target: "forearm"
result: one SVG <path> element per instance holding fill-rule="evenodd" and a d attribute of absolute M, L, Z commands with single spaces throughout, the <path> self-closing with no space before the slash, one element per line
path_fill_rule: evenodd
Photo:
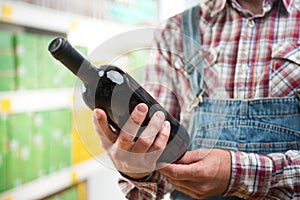
<path fill-rule="evenodd" d="M 238 152 L 232 152 L 232 175 L 230 184 L 225 195 L 230 196 L 235 195 L 247 199 L 260 199 L 267 198 L 288 199 L 293 199 L 293 197 L 300 194 L 300 151 L 289 151 L 284 154 L 270 154 L 266 156 L 257 154 Z"/>

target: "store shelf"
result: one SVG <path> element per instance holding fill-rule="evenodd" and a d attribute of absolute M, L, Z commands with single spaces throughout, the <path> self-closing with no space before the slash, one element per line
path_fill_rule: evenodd
<path fill-rule="evenodd" d="M 50 196 L 70 187 L 78 183 L 86 181 L 92 177 L 96 174 L 101 173 L 101 171 L 107 171 L 106 167 L 102 165 L 95 159 L 90 159 L 80 163 L 53 173 L 49 175 L 25 184 L 19 187 L 12 190 L 7 191 L 1 194 L 0 195 L 1 200 L 8 200 L 42 199 L 46 197 Z"/>
<path fill-rule="evenodd" d="M 38 32 L 44 32 L 61 35 L 67 35 L 72 44 L 86 46 L 90 49 L 94 49 L 100 44 L 114 36 L 127 31 L 138 28 L 135 26 L 111 21 L 94 18 L 66 12 L 34 5 L 17 1 L 10 1 L 4 0 L 0 2 L 0 22 L 3 22 L 9 25 L 18 26 L 22 31 L 22 27 L 34 29 Z"/>
<path fill-rule="evenodd" d="M 0 29 L 14 33 L 33 33 L 49 35 L 61 35 L 66 36 L 73 45 L 81 45 L 88 48 L 88 53 L 97 50 L 97 54 L 91 53 L 88 57 L 92 60 L 98 63 L 109 62 L 118 62 L 122 55 L 148 48 L 151 41 L 154 29 L 147 27 L 147 29 L 141 27 L 78 15 L 43 7 L 20 2 L 21 1 L 0 0 Z M 89 200 L 99 199 L 99 195 L 103 199 L 124 199 L 117 185 L 118 172 L 102 165 L 94 159 L 90 159 L 58 171 L 42 177 L 0 194 L 0 200 L 42 199 L 51 196 L 76 184 L 82 182 L 87 182 L 87 189 Z M 41 89 L 45 87 L 37 86 L 39 87 L 19 91 L 20 87 L 14 87 L 15 91 L 5 92 L 0 92 L 0 118 L 3 114 L 5 121 L 8 114 L 21 113 L 33 113 L 43 116 L 47 116 L 47 113 L 35 113 L 41 111 L 53 111 L 63 108 L 73 108 L 73 111 L 87 109 L 81 97 L 80 87 L 77 88 L 74 95 L 74 87 L 69 88 Z M 90 140 L 97 141 L 91 137 L 86 139 L 79 138 L 81 143 L 87 145 Z M 98 143 L 93 147 L 89 146 L 88 153 L 94 152 L 94 149 L 98 150 L 99 146 Z M 43 129 L 38 130 L 42 130 L 39 134 L 49 136 L 48 132 Z M 47 83 L 44 79 L 39 72 L 39 78 Z M 37 80 L 30 73 L 30 79 Z M 40 68 L 44 67 L 49 65 L 39 65 Z M 85 127 L 88 125 L 82 120 Z M 43 73 L 50 77 L 49 73 Z M 90 120 L 90 116 L 85 119 Z M 29 131 L 25 128 L 21 130 Z M 62 87 L 70 87 L 66 85 Z"/>
<path fill-rule="evenodd" d="M 0 3 L 2 12 L 0 17 L 1 21 L 2 21 L 19 25 L 24 26 L 47 30 L 51 29 L 52 30 L 58 32 L 67 33 L 71 29 L 72 25 L 72 20 L 71 16 L 67 16 L 66 13 L 61 12 L 40 7 L 20 2 L 2 1 Z"/>
<path fill-rule="evenodd" d="M 73 89 L 67 88 L 61 88 L 57 89 L 32 90 L 4 92 L 0 92 L 0 114 L 18 113 L 27 112 L 33 112 L 47 110 L 65 108 L 71 108 L 73 99 Z"/>

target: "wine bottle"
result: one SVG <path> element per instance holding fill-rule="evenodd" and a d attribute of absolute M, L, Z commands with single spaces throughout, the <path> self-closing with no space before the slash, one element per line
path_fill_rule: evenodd
<path fill-rule="evenodd" d="M 104 110 L 107 115 L 108 122 L 116 131 L 118 133 L 128 119 L 135 106 L 140 103 L 144 103 L 148 106 L 149 111 L 135 139 L 137 139 L 148 123 L 153 114 L 157 111 L 161 111 L 165 114 L 166 120 L 170 122 L 171 130 L 168 142 L 166 147 L 159 159 L 158 162 L 163 162 L 172 163 L 182 157 L 187 150 L 189 145 L 189 136 L 184 126 L 182 125 L 170 114 L 140 85 L 127 73 L 118 67 L 111 65 L 106 65 L 96 66 L 89 61 L 79 52 L 63 37 L 56 37 L 49 45 L 48 49 L 54 58 L 58 60 L 83 82 L 83 91 L 82 95 L 85 103 L 92 110 L 96 108 L 100 108 Z"/>

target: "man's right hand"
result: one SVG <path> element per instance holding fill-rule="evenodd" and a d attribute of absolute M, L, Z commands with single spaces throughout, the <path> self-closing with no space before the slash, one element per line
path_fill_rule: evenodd
<path fill-rule="evenodd" d="M 107 152 L 117 170 L 132 178 L 137 179 L 145 177 L 155 170 L 157 161 L 166 146 L 170 132 L 170 123 L 166 121 L 163 112 L 159 111 L 155 113 L 137 140 L 134 141 L 136 135 L 148 112 L 147 104 L 139 103 L 132 112 L 130 117 L 118 134 L 114 132 L 108 123 L 106 114 L 103 110 L 99 109 L 94 110 L 93 120 L 95 129 L 99 136 L 103 147 Z"/>

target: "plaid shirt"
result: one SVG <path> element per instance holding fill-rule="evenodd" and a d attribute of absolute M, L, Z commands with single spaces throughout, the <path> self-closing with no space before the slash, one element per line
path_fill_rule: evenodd
<path fill-rule="evenodd" d="M 253 15 L 245 10 L 234 0 L 229 1 L 223 0 L 205 0 L 200 3 L 200 17 L 199 24 L 203 50 L 207 53 L 206 60 L 209 65 L 205 70 L 205 81 L 208 88 L 214 88 L 211 90 L 207 90 L 204 95 L 213 98 L 245 99 L 271 97 L 285 97 L 294 95 L 295 90 L 300 87 L 300 0 L 265 0 L 263 6 L 263 13 L 259 15 Z M 232 171 L 230 184 L 225 195 L 234 195 L 248 199 L 295 199 L 300 198 L 300 151 L 290 151 L 285 154 L 273 154 L 265 156 L 256 154 L 249 154 L 241 152 L 232 152 Z M 172 114 L 180 119 L 182 123 L 188 127 L 187 109 L 194 96 L 186 77 L 181 69 L 185 62 L 181 55 L 183 50 L 181 31 L 181 15 L 179 14 L 166 21 L 155 40 L 155 47 L 151 52 L 147 68 L 145 87 Z M 141 183 L 124 180 L 120 180 L 120 185 L 129 199 L 161 199 L 164 193 L 172 191 L 171 187 L 164 177 L 155 172 L 148 182 Z M 213 91 L 219 91 L 222 90 L 221 96 Z"/>

